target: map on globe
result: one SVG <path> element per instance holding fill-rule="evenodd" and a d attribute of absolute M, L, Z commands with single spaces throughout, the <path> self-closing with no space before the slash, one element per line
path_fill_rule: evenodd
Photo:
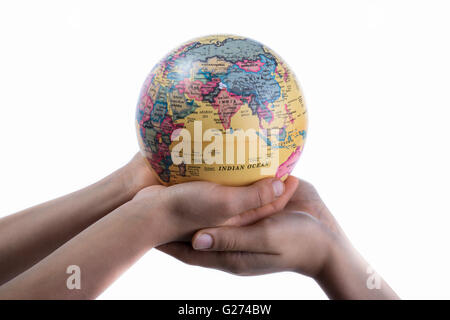
<path fill-rule="evenodd" d="M 136 112 L 136 124 L 139 143 L 142 151 L 150 165 L 157 174 L 161 182 L 166 185 L 195 180 L 207 180 L 230 185 L 241 185 L 248 184 L 267 176 L 275 176 L 284 180 L 289 174 L 300 157 L 305 141 L 307 128 L 307 114 L 302 94 L 294 74 L 283 60 L 273 51 L 255 40 L 235 35 L 210 35 L 189 41 L 172 51 L 154 66 L 142 86 Z M 201 150 L 194 150 L 190 156 L 193 160 L 180 163 L 174 163 L 171 152 L 175 145 L 179 130 L 185 129 L 192 134 L 192 145 L 204 137 L 196 135 L 196 126 L 200 123 L 202 130 L 214 129 L 217 135 L 237 132 L 252 128 L 257 132 L 254 137 L 248 136 L 245 144 L 245 148 L 265 144 L 270 153 L 276 150 L 279 162 L 274 166 L 264 157 L 246 155 L 244 163 L 231 162 L 207 163 L 201 161 L 202 151 L 211 141 L 201 141 Z M 273 168 L 261 175 L 262 167 Z M 219 142 L 225 146 L 231 142 L 224 140 Z M 212 155 L 218 156 L 216 149 Z"/>

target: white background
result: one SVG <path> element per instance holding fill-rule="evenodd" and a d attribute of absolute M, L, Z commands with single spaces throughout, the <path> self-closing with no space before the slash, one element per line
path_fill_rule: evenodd
<path fill-rule="evenodd" d="M 232 33 L 249 37 L 268 45 L 284 58 L 300 80 L 310 114 L 310 123 L 306 147 L 294 174 L 315 184 L 325 201 L 360 252 L 403 298 L 450 298 L 450 262 L 448 246 L 450 242 L 449 162 L 450 76 L 450 4 L 446 1 L 171 1 L 2 1 L 0 5 L 0 217 L 81 188 L 103 177 L 128 161 L 138 149 L 134 127 L 135 107 L 141 84 L 153 65 L 171 49 L 192 38 L 213 33 Z M 327 298 L 312 280 L 293 273 L 284 273 L 255 277 L 237 277 L 218 271 L 185 265 L 153 249 L 102 294 L 100 298 L 145 298 L 304 299 Z"/>

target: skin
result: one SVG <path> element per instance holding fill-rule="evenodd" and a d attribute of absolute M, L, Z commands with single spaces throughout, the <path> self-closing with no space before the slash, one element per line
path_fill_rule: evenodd
<path fill-rule="evenodd" d="M 281 209 L 288 201 L 294 190 L 287 190 L 281 181 L 274 179 L 265 179 L 247 187 L 228 187 L 206 182 L 192 182 L 169 187 L 159 185 L 141 186 L 157 182 L 145 167 L 141 156 L 137 155 L 129 164 L 98 183 L 72 194 L 26 210 L 0 220 L 0 258 L 4 283 L 0 288 L 0 299 L 91 299 L 96 297 L 120 275 L 151 248 L 173 241 L 190 239 L 195 231 L 202 228 L 221 225 L 240 214 L 246 219 L 253 217 L 262 217 Z M 65 284 L 69 275 L 65 272 L 70 265 L 78 265 L 81 271 L 81 290 L 69 290 Z"/>
<path fill-rule="evenodd" d="M 381 290 L 368 290 L 365 285 L 367 264 L 356 252 L 312 186 L 291 176 L 283 183 L 275 179 L 265 179 L 247 187 L 227 187 L 207 182 L 195 182 L 166 187 L 160 185 L 138 153 L 128 164 L 95 184 L 65 196 L 0 219 L 0 299 L 93 299 L 106 289 L 116 278 L 153 247 L 168 253 L 185 262 L 219 269 L 241 275 L 249 275 L 289 270 L 313 277 L 331 298 L 350 299 L 383 298 L 398 298 L 383 280 Z M 66 285 L 67 269 L 72 264 L 81 268 L 81 290 L 69 290 Z M 205 250 L 204 233 L 212 237 L 212 247 Z M 191 238 L 195 249 L 188 243 Z"/>
<path fill-rule="evenodd" d="M 189 264 L 218 269 L 238 275 L 257 275 L 282 271 L 292 271 L 314 278 L 330 299 L 398 299 L 397 295 L 382 278 L 375 274 L 371 280 L 376 276 L 379 281 L 379 289 L 367 285 L 369 277 L 367 270 L 370 266 L 353 247 L 333 216 L 319 196 L 316 190 L 310 183 L 290 176 L 285 184 L 295 185 L 296 189 L 288 204 L 278 213 L 252 224 L 235 220 L 231 225 L 204 229 L 197 232 L 192 239 L 192 245 L 184 243 L 174 243 L 163 245 L 159 249 Z"/>

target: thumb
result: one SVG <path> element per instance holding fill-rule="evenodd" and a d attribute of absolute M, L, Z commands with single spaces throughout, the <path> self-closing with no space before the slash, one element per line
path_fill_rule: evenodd
<path fill-rule="evenodd" d="M 261 223 L 257 223 L 259 224 L 240 227 L 226 226 L 224 227 L 210 228 L 198 231 L 193 237 L 192 241 L 192 245 L 195 250 L 222 251 L 241 251 L 259 253 L 276 253 L 273 247 L 270 243 L 270 233 L 267 228 L 263 227 Z"/>
<path fill-rule="evenodd" d="M 192 212 L 197 214 L 199 212 L 215 212 L 219 211 L 224 217 L 231 217 L 252 209 L 261 207 L 274 201 L 284 193 L 285 187 L 283 182 L 274 178 L 267 178 L 256 182 L 248 186 L 238 187 L 226 186 L 204 181 L 200 181 L 184 183 L 172 186 L 167 189 L 172 196 L 172 203 L 177 209 L 181 209 L 186 212 Z"/>

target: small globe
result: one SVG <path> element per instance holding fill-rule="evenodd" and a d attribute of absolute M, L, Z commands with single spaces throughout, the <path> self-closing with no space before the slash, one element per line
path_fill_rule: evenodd
<path fill-rule="evenodd" d="M 235 35 L 210 35 L 191 40 L 174 49 L 156 64 L 143 84 L 138 101 L 136 115 L 136 125 L 139 144 L 142 153 L 162 184 L 171 185 L 187 181 L 204 180 L 232 186 L 246 185 L 266 177 L 276 177 L 284 180 L 290 174 L 302 153 L 307 131 L 307 114 L 301 91 L 295 76 L 286 63 L 270 48 L 252 39 Z"/>

